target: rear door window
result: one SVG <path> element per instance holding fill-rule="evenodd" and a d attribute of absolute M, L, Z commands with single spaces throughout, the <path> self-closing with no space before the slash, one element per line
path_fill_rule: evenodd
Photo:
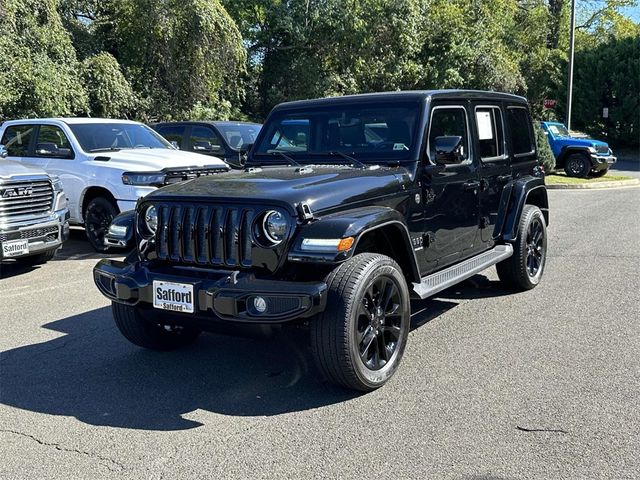
<path fill-rule="evenodd" d="M 171 142 L 175 142 L 181 150 L 182 149 L 184 137 L 186 126 L 182 125 L 165 125 L 157 128 L 157 132 L 164 137 L 167 141 Z"/>
<path fill-rule="evenodd" d="M 17 157 L 28 156 L 31 139 L 34 131 L 35 125 L 14 125 L 6 128 L 3 136 L 1 142 L 6 148 L 9 156 L 13 156 Z"/>
<path fill-rule="evenodd" d="M 475 113 L 478 136 L 478 140 L 480 156 L 483 161 L 489 161 L 503 158 L 505 154 L 504 135 L 503 121 L 500 109 L 497 107 L 486 107 L 482 106 L 476 108 Z"/>

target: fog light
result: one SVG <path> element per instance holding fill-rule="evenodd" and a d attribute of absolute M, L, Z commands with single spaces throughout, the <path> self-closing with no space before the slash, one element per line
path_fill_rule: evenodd
<path fill-rule="evenodd" d="M 254 308 L 256 312 L 261 314 L 265 312 L 267 309 L 267 303 L 266 301 L 263 297 L 257 296 L 253 298 L 253 308 Z"/>

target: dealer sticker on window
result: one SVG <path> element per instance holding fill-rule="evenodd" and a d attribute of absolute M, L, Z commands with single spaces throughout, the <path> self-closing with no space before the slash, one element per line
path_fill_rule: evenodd
<path fill-rule="evenodd" d="M 6 258 L 15 257 L 28 254 L 29 252 L 29 247 L 28 240 L 18 240 L 12 241 L 5 242 L 1 244 L 2 250 L 2 257 Z"/>
<path fill-rule="evenodd" d="M 153 305 L 156 308 L 175 312 L 190 313 L 194 313 L 194 285 L 161 281 L 153 281 L 153 292 L 154 296 Z"/>

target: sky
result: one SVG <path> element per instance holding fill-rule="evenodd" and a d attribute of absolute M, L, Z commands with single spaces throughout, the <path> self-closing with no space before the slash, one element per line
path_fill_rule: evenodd
<path fill-rule="evenodd" d="M 640 6 L 635 6 L 637 7 L 632 7 L 626 8 L 622 10 L 623 14 L 630 18 L 634 21 L 640 23 Z"/>

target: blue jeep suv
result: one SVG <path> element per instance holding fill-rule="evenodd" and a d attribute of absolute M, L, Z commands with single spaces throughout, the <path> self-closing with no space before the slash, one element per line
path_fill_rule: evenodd
<path fill-rule="evenodd" d="M 571 137 L 569 132 L 564 124 L 556 122 L 540 122 L 556 159 L 556 168 L 564 168 L 567 175 L 573 177 L 602 176 L 606 174 L 610 166 L 616 162 L 616 157 L 614 157 L 607 143 L 595 139 Z"/>

